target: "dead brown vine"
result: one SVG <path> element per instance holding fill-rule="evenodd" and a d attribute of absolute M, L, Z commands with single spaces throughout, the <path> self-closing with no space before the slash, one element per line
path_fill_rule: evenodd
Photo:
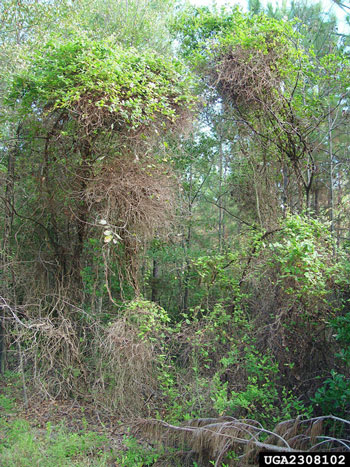
<path fill-rule="evenodd" d="M 281 78 L 274 65 L 281 52 L 271 49 L 267 55 L 260 51 L 236 46 L 233 48 L 229 48 L 217 54 L 212 75 L 213 84 L 217 86 L 221 94 L 230 102 L 238 106 L 242 105 L 247 106 L 254 105 L 255 108 L 262 108 L 263 104 L 271 103 L 276 101 L 276 95 L 275 90 L 280 88 Z"/>
<path fill-rule="evenodd" d="M 5 311 L 10 335 L 10 366 L 23 376 L 23 386 L 27 395 L 27 384 L 31 392 L 48 400 L 75 399 L 91 403 L 103 412 L 124 417 L 148 416 L 161 396 L 158 379 L 157 354 L 161 352 L 157 330 L 151 331 L 152 339 L 140 337 L 140 317 L 147 322 L 149 310 L 145 307 L 132 308 L 110 318 L 109 325 L 104 325 L 87 312 L 71 303 L 64 296 L 47 297 L 48 308 L 43 313 L 38 304 L 25 307 L 12 306 L 5 298 L 0 297 L 0 306 Z"/>
<path fill-rule="evenodd" d="M 138 254 L 148 239 L 152 237 L 156 230 L 158 235 L 166 232 L 174 219 L 173 210 L 175 203 L 175 192 L 176 180 L 170 170 L 162 164 L 154 163 L 150 157 L 137 160 L 128 155 L 114 158 L 100 170 L 89 184 L 86 190 L 86 199 L 92 211 L 101 219 L 107 220 L 108 225 L 112 227 L 116 235 L 114 241 L 123 245 L 123 251 L 122 260 L 128 279 L 137 291 L 138 266 L 137 261 Z M 118 247 L 112 244 L 115 252 Z"/>
<path fill-rule="evenodd" d="M 158 441 L 164 445 L 183 449 L 182 453 L 189 454 L 190 459 L 198 461 L 200 466 L 210 466 L 214 460 L 216 467 L 224 464 L 237 467 L 258 465 L 258 454 L 262 451 L 282 452 L 317 451 L 350 451 L 350 440 L 337 437 L 332 435 L 327 427 L 327 422 L 335 423 L 345 431 L 349 429 L 350 422 L 330 415 L 303 420 L 298 418 L 281 422 L 271 431 L 267 430 L 258 422 L 248 419 L 236 419 L 232 417 L 225 417 L 189 420 L 180 425 L 173 425 L 160 420 L 141 420 L 136 427 L 136 432 L 140 432 L 151 441 Z M 227 455 L 230 451 L 235 453 L 235 459 L 227 459 Z M 170 465 L 165 463 L 157 465 Z"/>

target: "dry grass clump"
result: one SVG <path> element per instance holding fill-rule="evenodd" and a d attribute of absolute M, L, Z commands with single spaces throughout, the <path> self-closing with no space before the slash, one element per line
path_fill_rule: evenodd
<path fill-rule="evenodd" d="M 305 420 L 297 419 L 290 420 L 279 423 L 273 431 L 266 430 L 258 422 L 248 419 L 241 420 L 230 417 L 226 417 L 203 419 L 194 419 L 177 426 L 158 420 L 143 420 L 138 424 L 136 429 L 149 439 L 159 441 L 163 444 L 181 449 L 180 454 L 185 459 L 198 462 L 201 467 L 213 465 L 217 467 L 223 465 L 240 467 L 258 465 L 258 458 L 259 452 L 269 451 L 276 452 L 293 452 L 306 451 L 310 452 L 325 451 L 350 451 L 350 440 L 331 435 L 329 425 L 345 432 L 349 430 L 350 422 L 333 416 L 324 416 Z M 234 452 L 233 458 L 227 458 L 228 452 Z M 166 461 L 160 465 L 167 465 Z"/>
<path fill-rule="evenodd" d="M 157 360 L 157 345 L 139 336 L 140 330 L 135 324 L 131 323 L 127 316 L 122 316 L 111 323 L 109 327 L 102 332 L 96 343 L 99 353 L 96 369 L 96 378 L 92 385 L 92 391 L 96 404 L 116 413 L 134 417 L 141 413 L 149 415 L 153 400 L 156 399 L 158 388 L 157 369 L 155 364 Z"/>
<path fill-rule="evenodd" d="M 87 368 L 84 361 L 87 343 L 86 338 L 87 329 L 79 329 L 76 321 L 72 319 L 72 313 L 76 314 L 78 309 L 61 297 L 51 297 L 52 302 L 50 308 L 44 311 L 37 307 L 36 311 L 32 305 L 30 312 L 24 308 L 12 308 L 7 304 L 7 317 L 8 325 L 11 333 L 13 353 L 17 354 L 16 359 L 19 364 L 19 369 L 23 374 L 26 369 L 30 370 L 31 382 L 43 396 L 52 399 L 83 395 L 87 394 L 88 376 Z"/>
<path fill-rule="evenodd" d="M 160 333 L 165 331 L 166 312 L 156 305 L 145 301 L 131 302 L 128 308 L 105 326 L 81 309 L 72 305 L 61 297 L 56 297 L 56 304 L 45 316 L 41 316 L 41 310 L 36 309 L 36 316 L 23 313 L 22 309 L 11 308 L 6 301 L 0 305 L 6 306 L 8 322 L 12 332 L 11 351 L 19 365 L 18 369 L 23 375 L 30 374 L 30 383 L 42 396 L 50 399 L 77 398 L 95 403 L 97 407 L 108 413 L 124 417 L 149 416 L 160 396 L 159 381 L 159 360 L 158 355 L 162 353 Z"/>

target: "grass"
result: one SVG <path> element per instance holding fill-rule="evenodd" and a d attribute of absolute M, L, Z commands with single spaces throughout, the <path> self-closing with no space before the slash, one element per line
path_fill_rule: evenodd
<path fill-rule="evenodd" d="M 104 447 L 109 444 L 106 436 L 90 431 L 75 433 L 70 432 L 63 424 L 54 427 L 48 422 L 46 429 L 42 430 L 32 427 L 28 421 L 16 417 L 14 420 L 8 420 L 0 421 L 0 465 L 3 467 L 27 467 L 38 466 L 43 467 L 60 466 L 75 466 L 79 467 L 92 466 L 100 467 L 110 465 L 111 457 L 111 453 L 106 451 Z"/>
<path fill-rule="evenodd" d="M 130 436 L 124 436 L 124 445 L 128 448 L 125 452 L 119 454 L 117 460 L 117 465 L 123 467 L 141 467 L 152 466 L 159 456 L 156 450 L 151 448 L 147 449 L 141 445 L 139 443 L 134 437 Z"/>
<path fill-rule="evenodd" d="M 20 380 L 16 374 L 8 372 L 4 378 L 0 396 L 0 467 L 50 467 L 54 465 L 58 467 L 72 466 L 81 467 L 89 466 L 100 467 L 111 465 L 113 454 L 109 448 L 109 441 L 106 435 L 88 430 L 86 426 L 83 430 L 72 431 L 65 425 L 64 420 L 55 425 L 50 422 L 46 423 L 45 428 L 38 428 L 36 419 L 26 420 L 20 412 Z"/>
<path fill-rule="evenodd" d="M 48 406 L 45 402 L 31 398 L 32 406 L 29 411 L 24 407 L 22 390 L 21 375 L 7 371 L 0 382 L 0 467 L 90 467 L 150 467 L 164 456 L 165 450 L 159 446 L 153 447 L 132 436 L 131 432 L 125 425 L 118 434 L 114 428 L 118 422 L 114 420 L 102 430 L 100 424 L 95 424 L 88 407 L 80 407 L 75 411 L 69 410 L 63 401 Z M 180 465 L 176 460 L 176 455 L 170 465 Z M 169 458 L 171 449 L 166 452 Z"/>
<path fill-rule="evenodd" d="M 137 439 L 125 434 L 119 449 L 112 449 L 110 440 L 106 434 L 88 429 L 88 422 L 83 418 L 82 428 L 68 428 L 67 421 L 62 417 L 59 423 L 48 422 L 44 424 L 32 416 L 28 421 L 22 407 L 21 394 L 21 383 L 19 375 L 7 371 L 0 388 L 0 467 L 7 467 L 64 467 L 68 466 L 83 467 L 91 466 L 96 467 L 112 466 L 125 467 L 145 467 L 153 465 L 159 455 L 154 449 L 144 447 Z M 57 414 L 53 419 L 58 420 Z"/>
<path fill-rule="evenodd" d="M 127 436 L 123 438 L 126 450 L 115 453 L 108 449 L 109 442 L 106 436 L 92 431 L 71 432 L 62 424 L 55 426 L 48 423 L 45 430 L 31 427 L 29 422 L 23 419 L 16 418 L 11 421 L 0 421 L 0 467 L 52 467 L 53 465 L 61 467 L 71 466 L 82 467 L 92 466 L 97 467 L 111 466 L 128 467 L 144 467 L 153 465 L 159 456 L 154 449 L 147 449 L 141 446 L 135 438 Z"/>

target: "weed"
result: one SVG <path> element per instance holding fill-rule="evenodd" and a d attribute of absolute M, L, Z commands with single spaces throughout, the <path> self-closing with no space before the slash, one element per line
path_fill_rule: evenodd
<path fill-rule="evenodd" d="M 103 448 L 107 441 L 106 437 L 94 432 L 87 431 L 76 433 L 70 433 L 64 425 L 53 427 L 49 422 L 45 431 L 32 428 L 26 420 L 17 419 L 10 422 L 3 421 L 0 425 L 0 465 L 3 467 L 30 467 L 34 465 L 41 467 L 50 467 L 54 465 L 62 467 L 67 467 L 71 466 L 82 467 L 93 465 L 97 467 L 107 466 L 110 455 Z"/>
<path fill-rule="evenodd" d="M 147 448 L 139 443 L 134 437 L 130 436 L 124 436 L 124 444 L 127 448 L 127 451 L 117 458 L 117 463 L 122 467 L 144 467 L 153 465 L 155 461 L 159 458 L 160 452 L 154 448 Z"/>

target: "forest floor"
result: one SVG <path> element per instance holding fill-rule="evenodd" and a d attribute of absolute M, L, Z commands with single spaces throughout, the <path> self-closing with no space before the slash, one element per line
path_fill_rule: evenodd
<path fill-rule="evenodd" d="M 42 467 L 61 466 L 112 466 L 139 467 L 148 465 L 151 460 L 155 460 L 157 455 L 130 434 L 131 426 L 121 422 L 118 418 L 103 416 L 91 405 L 83 404 L 70 400 L 45 400 L 37 394 L 28 390 L 28 405 L 24 403 L 22 384 L 18 375 L 8 373 L 0 382 L 0 466 L 5 467 L 27 467 L 38 466 Z"/>

